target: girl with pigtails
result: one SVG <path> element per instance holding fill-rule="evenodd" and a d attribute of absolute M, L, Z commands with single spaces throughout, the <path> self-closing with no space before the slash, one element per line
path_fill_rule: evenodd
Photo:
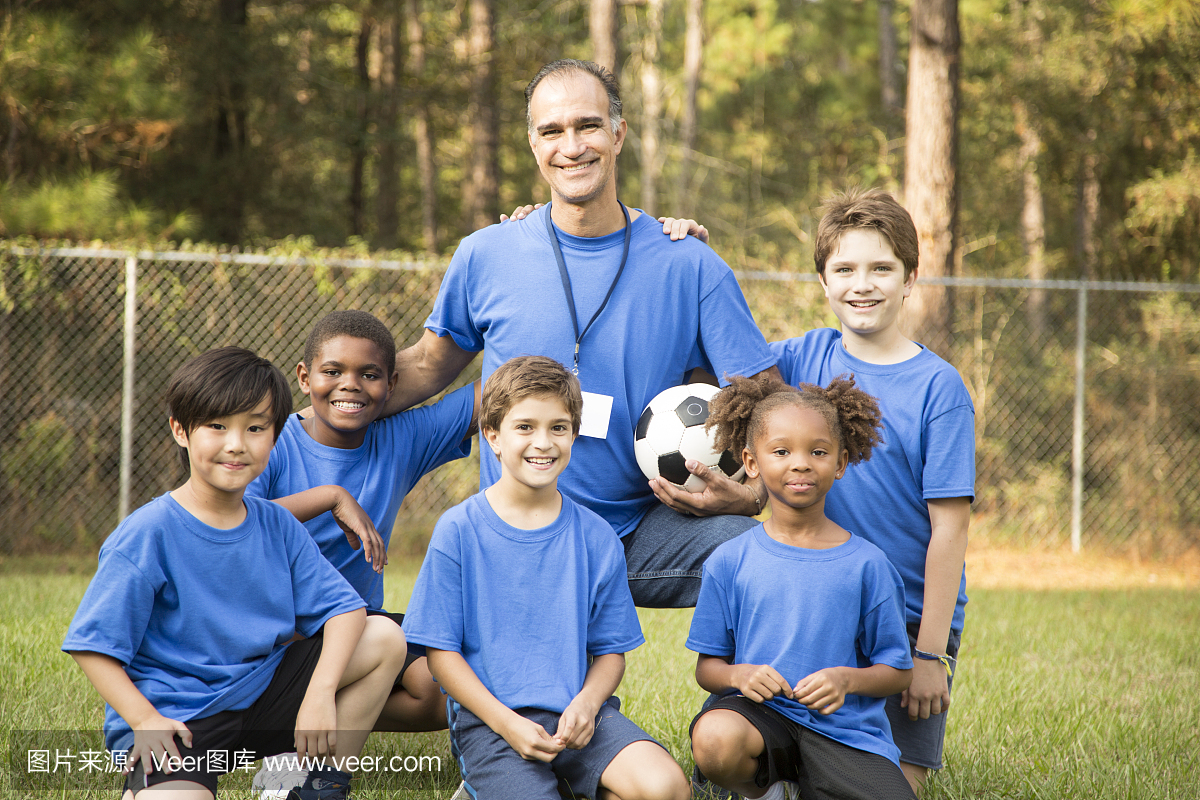
<path fill-rule="evenodd" d="M 802 383 L 798 390 L 773 377 L 736 378 L 712 401 L 707 426 L 717 428 L 717 448 L 740 452 L 749 478 L 761 478 L 767 489 L 771 514 L 767 521 L 719 547 L 705 563 L 702 585 L 686 646 L 699 654 L 695 677 L 702 688 L 720 697 L 693 719 L 690 732 L 696 765 L 708 780 L 750 798 L 914 798 L 901 769 L 884 708 L 884 698 L 906 689 L 911 679 L 912 664 L 905 627 L 903 584 L 882 550 L 824 516 L 825 495 L 848 468 L 867 459 L 880 438 L 880 412 L 875 399 L 855 387 L 853 377 L 835 378 L 826 388 Z"/>

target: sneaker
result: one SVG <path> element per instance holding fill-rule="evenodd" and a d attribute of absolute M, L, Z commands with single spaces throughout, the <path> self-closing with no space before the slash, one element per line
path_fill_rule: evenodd
<path fill-rule="evenodd" d="M 765 794 L 761 796 L 760 800 L 799 800 L 800 796 L 799 789 L 799 785 L 793 782 L 784 780 L 780 780 L 770 786 Z"/>
<path fill-rule="evenodd" d="M 732 792 L 708 781 L 698 767 L 694 767 L 691 782 L 693 797 L 705 800 L 732 800 L 735 796 Z"/>
<path fill-rule="evenodd" d="M 460 785 L 453 795 L 451 796 L 450 800 L 472 800 L 471 796 L 464 781 L 460 783 Z"/>
<path fill-rule="evenodd" d="M 301 769 L 298 758 L 292 753 L 263 759 L 261 768 L 252 780 L 252 790 L 256 793 L 255 797 L 265 800 L 283 799 L 288 797 L 289 791 L 303 785 L 308 774 L 307 770 Z"/>
<path fill-rule="evenodd" d="M 350 776 L 346 773 L 330 769 L 310 772 L 304 780 L 303 785 L 293 788 L 286 796 L 287 800 L 349 800 Z"/>

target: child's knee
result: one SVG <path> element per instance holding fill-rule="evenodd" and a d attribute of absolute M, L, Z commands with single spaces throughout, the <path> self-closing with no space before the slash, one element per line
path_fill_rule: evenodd
<path fill-rule="evenodd" d="M 735 713 L 718 710 L 709 712 L 701 716 L 694 724 L 691 735 L 691 748 L 696 765 L 705 773 L 724 772 L 746 755 L 745 751 L 746 747 L 745 736 L 736 721 L 743 719 Z"/>
<path fill-rule="evenodd" d="M 665 763 L 661 764 L 659 768 L 647 770 L 642 779 L 643 791 L 643 797 L 649 800 L 685 800 L 691 795 L 691 787 L 681 768 L 668 756 Z"/>
<path fill-rule="evenodd" d="M 604 772 L 601 778 L 601 788 L 623 800 L 685 800 L 690 794 L 690 785 L 679 766 L 670 754 L 655 742 L 642 740 L 631 744 L 623 749 Z"/>
<path fill-rule="evenodd" d="M 374 663 L 394 665 L 397 674 L 407 655 L 407 643 L 402 629 L 386 616 L 368 616 L 358 644 L 358 650 Z"/>

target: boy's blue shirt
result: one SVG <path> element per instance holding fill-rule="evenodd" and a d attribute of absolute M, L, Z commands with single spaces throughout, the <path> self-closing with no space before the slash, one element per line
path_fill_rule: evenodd
<path fill-rule="evenodd" d="M 772 539 L 761 524 L 717 548 L 705 563 L 700 592 L 685 647 L 701 654 L 731 658 L 733 664 L 770 664 L 792 686 L 818 670 L 840 666 L 861 668 L 880 663 L 901 670 L 913 668 L 904 621 L 904 595 L 900 577 L 880 549 L 855 534 L 844 544 L 829 549 L 815 550 L 790 546 Z M 884 707 L 885 699 L 846 694 L 844 705 L 831 715 L 822 715 L 782 696 L 767 701 L 768 706 L 798 723 L 850 747 L 878 754 L 898 763 L 899 752 L 893 742 Z"/>
<path fill-rule="evenodd" d="M 503 522 L 480 492 L 446 513 L 438 522 L 414 589 L 403 625 L 409 643 L 461 653 L 478 678 L 497 699 L 509 708 L 538 708 L 561 713 L 582 688 L 587 669 L 587 657 L 628 652 L 644 642 L 629 588 L 623 548 L 606 521 L 563 495 L 560 515 L 550 526 L 532 530 L 520 530 Z"/>
<path fill-rule="evenodd" d="M 919 354 L 899 364 L 881 365 L 863 361 L 846 352 L 840 331 L 825 328 L 770 345 L 784 380 L 793 386 L 805 381 L 823 386 L 835 377 L 852 373 L 859 388 L 878 399 L 883 419 L 882 443 L 873 448 L 870 459 L 847 470 L 826 497 L 826 515 L 847 530 L 858 532 L 883 550 L 904 579 L 908 623 L 920 623 L 923 608 L 925 563 L 932 531 L 927 500 L 975 496 L 975 465 L 974 408 L 960 373 L 923 345 Z M 964 569 L 951 628 L 962 632 L 967 600 Z"/>
<path fill-rule="evenodd" d="M 271 452 L 267 468 L 248 486 L 247 495 L 273 500 L 323 485 L 338 485 L 348 490 L 369 516 L 387 547 L 396 517 L 405 496 L 426 473 L 443 464 L 469 454 L 472 440 L 468 435 L 474 402 L 474 387 L 470 385 L 458 389 L 436 404 L 419 407 L 368 424 L 362 445 L 352 450 L 330 447 L 316 442 L 304 429 L 298 415 L 292 415 Z M 353 549 L 330 511 L 303 523 L 324 554 L 360 594 L 372 610 L 382 609 L 384 596 L 383 576 L 375 572 L 360 550 Z"/>
<path fill-rule="evenodd" d="M 607 305 L 588 330 L 580 346 L 579 377 L 583 391 L 613 397 L 607 439 L 580 436 L 573 447 L 573 457 L 557 484 L 563 493 L 606 519 L 621 538 L 635 529 L 648 510 L 659 504 L 638 467 L 633 449 L 635 424 L 646 406 L 660 391 L 682 383 L 688 371 L 699 366 L 724 381 L 724 375 L 754 375 L 775 363 L 730 268 L 708 246 L 691 237 L 673 243 L 648 214 L 632 221 L 630 255 Z M 491 226 L 465 237 L 454 254 L 425 327 L 440 336 L 449 335 L 465 352 L 483 351 L 482 379 L 512 357 L 534 354 L 550 357 L 569 367 L 573 364 L 576 332 L 545 222 L 548 206 L 521 220 Z M 576 237 L 559 230 L 557 234 L 570 278 L 580 331 L 587 326 L 613 284 L 622 256 L 624 230 L 596 238 Z M 480 488 L 491 486 L 500 476 L 500 465 L 490 449 L 481 445 Z"/>
<path fill-rule="evenodd" d="M 126 518 L 101 546 L 98 569 L 81 602 L 62 645 L 63 650 L 101 653 L 119 661 L 134 684 L 161 715 L 184 722 L 250 706 L 266 689 L 294 633 L 311 638 L 331 617 L 363 607 L 363 601 L 320 553 L 319 549 L 292 515 L 276 503 L 245 497 L 247 516 L 242 524 L 228 531 L 207 526 L 184 509 L 169 494 L 158 497 Z M 131 729 L 111 707 L 106 707 L 106 744 L 111 751 L 125 750 L 134 743 Z"/>

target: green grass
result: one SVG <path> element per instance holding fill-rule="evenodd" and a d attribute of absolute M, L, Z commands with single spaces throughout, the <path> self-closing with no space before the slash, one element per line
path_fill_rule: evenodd
<path fill-rule="evenodd" d="M 1081 800 L 1196 799 L 1200 791 L 1200 592 L 1166 590 L 1029 592 L 978 589 L 972 596 L 947 736 L 946 767 L 931 783 L 925 798 L 1077 798 Z M 8 755 L 13 730 L 99 729 L 103 704 L 71 659 L 57 649 L 89 579 L 76 563 L 10 560 L 0 565 L 0 744 Z M 688 772 L 692 769 L 685 731 L 703 696 L 692 677 L 695 656 L 683 648 L 690 611 L 642 610 L 640 615 L 648 643 L 628 656 L 628 670 L 620 691 L 625 712 L 666 745 Z M 448 798 L 456 781 L 444 733 L 411 735 L 373 735 L 367 752 L 385 755 L 439 755 L 443 760 L 442 788 L 421 792 L 390 792 L 373 779 L 363 780 L 355 796 L 366 799 L 390 797 Z M 404 608 L 419 562 L 405 559 L 389 565 L 388 606 Z M 249 774 L 224 778 L 222 797 L 248 798 Z M 115 790 L 36 794 L 82 800 L 117 797 Z M 29 796 L 0 776 L 0 799 Z M 3 773 L 10 776 L 15 764 L 6 763 Z"/>

